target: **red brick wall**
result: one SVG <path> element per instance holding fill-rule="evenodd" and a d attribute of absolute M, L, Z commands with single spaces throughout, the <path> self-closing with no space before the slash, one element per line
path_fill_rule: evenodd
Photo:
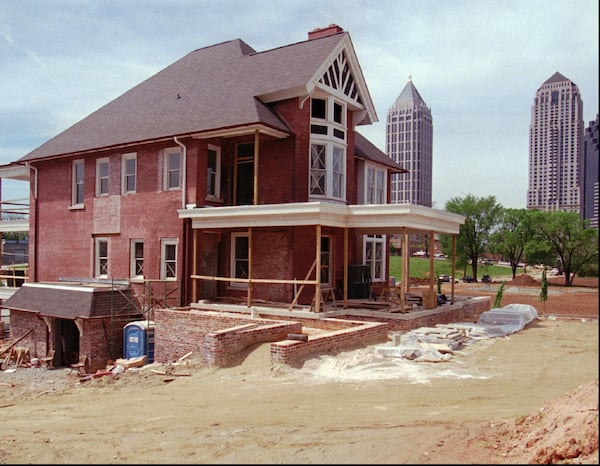
<path fill-rule="evenodd" d="M 307 342 L 291 340 L 287 340 L 271 344 L 271 357 L 274 362 L 283 363 L 293 365 L 298 364 L 304 358 L 314 355 L 325 353 L 334 353 L 353 349 L 379 342 L 387 342 L 388 325 L 384 323 L 373 322 L 373 323 L 358 322 L 351 327 L 333 331 L 327 334 L 310 336 Z"/>
<path fill-rule="evenodd" d="M 246 347 L 257 343 L 275 341 L 283 339 L 290 333 L 301 333 L 301 324 L 294 322 L 285 322 L 263 319 L 259 320 L 232 314 L 217 313 L 186 309 L 161 309 L 155 311 L 155 361 L 163 363 L 173 362 L 191 351 L 207 365 L 222 366 L 230 365 L 239 359 L 241 351 Z"/>
<path fill-rule="evenodd" d="M 10 341 L 14 342 L 31 330 L 33 331 L 17 343 L 16 346 L 29 348 L 31 357 L 45 357 L 51 345 L 48 329 L 44 321 L 33 313 L 14 310 L 10 310 Z"/>
<path fill-rule="evenodd" d="M 181 190 L 162 192 L 162 160 L 159 154 L 161 149 L 175 144 L 137 148 L 137 184 L 136 194 L 121 196 L 121 153 L 100 153 L 99 157 L 110 156 L 110 197 L 95 198 L 95 174 L 97 157 L 89 156 L 85 157 L 85 196 L 83 209 L 71 209 L 71 168 L 73 159 L 69 158 L 39 163 L 37 218 L 38 223 L 36 281 L 54 281 L 61 277 L 85 278 L 94 277 L 94 236 L 109 236 L 109 276 L 121 280 L 130 276 L 129 263 L 130 239 L 135 238 L 144 240 L 144 265 L 146 277 L 155 279 L 160 277 L 160 238 L 182 238 L 182 222 L 178 218 L 177 211 L 182 205 Z M 135 152 L 136 148 L 131 148 L 128 152 Z M 107 221 L 99 221 L 104 215 Z M 94 212 L 97 203 L 98 212 Z M 182 255 L 180 246 L 180 260 Z"/>
<path fill-rule="evenodd" d="M 83 336 L 79 336 L 79 353 L 87 355 L 86 372 L 92 373 L 100 369 L 104 369 L 109 361 L 123 357 L 123 328 L 126 322 L 116 323 L 109 318 L 103 319 L 82 319 L 83 329 Z M 29 348 L 31 357 L 44 357 L 53 346 L 52 337 L 44 320 L 35 313 L 11 310 L 10 315 L 11 326 L 10 331 L 10 337 L 12 342 L 26 333 L 30 329 L 34 330 L 16 345 Z M 50 322 L 55 319 L 49 318 Z"/>

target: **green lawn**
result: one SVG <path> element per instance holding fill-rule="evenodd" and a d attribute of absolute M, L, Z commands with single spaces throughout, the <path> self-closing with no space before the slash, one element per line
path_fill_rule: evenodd
<path fill-rule="evenodd" d="M 478 281 L 485 274 L 495 277 L 501 277 L 506 276 L 507 281 L 512 278 L 512 271 L 510 267 L 506 266 L 489 265 L 479 264 L 478 269 Z M 411 257 L 409 265 L 410 275 L 413 278 L 427 278 L 429 273 L 429 258 Z M 436 277 L 442 274 L 452 275 L 451 269 L 452 263 L 450 259 L 434 259 L 434 272 Z M 399 280 L 402 275 L 402 258 L 399 256 L 390 256 L 389 274 Z M 463 276 L 463 270 L 456 269 L 456 278 L 460 280 Z M 469 266 L 466 271 L 466 275 L 472 275 L 471 267 Z M 517 276 L 523 272 L 522 268 L 517 268 Z"/>

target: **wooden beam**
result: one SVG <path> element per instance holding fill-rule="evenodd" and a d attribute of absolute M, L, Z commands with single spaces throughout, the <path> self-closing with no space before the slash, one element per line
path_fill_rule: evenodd
<path fill-rule="evenodd" d="M 454 303 L 455 291 L 455 282 L 456 276 L 455 272 L 456 258 L 456 235 L 452 233 L 452 263 L 451 268 L 452 272 L 451 287 L 451 302 Z"/>
<path fill-rule="evenodd" d="M 249 226 L 248 231 L 248 274 L 247 297 L 247 307 L 249 308 L 251 307 L 252 297 L 252 250 L 253 228 Z"/>
<path fill-rule="evenodd" d="M 192 267 L 193 275 L 197 275 L 197 260 L 198 234 L 198 230 L 194 228 L 193 233 L 193 263 Z M 192 302 L 197 302 L 197 281 L 192 279 Z"/>
<path fill-rule="evenodd" d="M 316 279 L 315 281 L 311 280 L 308 280 L 308 278 L 316 266 L 316 261 L 314 261 L 310 268 L 305 277 L 305 280 L 301 281 L 297 281 L 296 283 L 302 283 L 302 285 L 295 295 L 293 300 L 291 304 L 290 305 L 289 311 L 291 311 L 296 303 L 299 296 L 303 289 L 305 284 L 313 284 L 313 282 L 316 286 Z"/>
<path fill-rule="evenodd" d="M 348 259 L 349 235 L 349 231 L 346 226 L 344 229 L 344 254 L 343 258 L 344 262 L 343 265 L 343 307 L 347 309 L 348 301 Z"/>
<path fill-rule="evenodd" d="M 320 312 L 320 299 L 321 295 L 320 288 L 321 261 L 321 226 L 319 223 L 316 227 L 316 260 L 315 258 L 316 267 L 315 276 L 316 274 L 315 297 L 315 312 L 318 313 Z"/>
<path fill-rule="evenodd" d="M 429 273 L 430 277 L 429 284 L 429 289 L 432 294 L 434 290 L 435 271 L 434 268 L 434 249 L 435 245 L 434 232 L 432 229 L 429 233 L 429 262 L 430 260 L 429 269 Z"/>

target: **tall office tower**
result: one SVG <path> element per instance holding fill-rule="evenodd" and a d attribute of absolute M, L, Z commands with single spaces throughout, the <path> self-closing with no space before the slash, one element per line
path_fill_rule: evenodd
<path fill-rule="evenodd" d="M 388 112 L 387 116 L 386 137 L 386 153 L 397 163 L 409 171 L 409 173 L 392 175 L 390 192 L 391 196 L 391 203 L 402 204 L 409 203 L 432 207 L 432 147 L 433 129 L 431 111 L 427 106 L 409 77 L 408 82 Z"/>
<path fill-rule="evenodd" d="M 580 212 L 581 200 L 579 173 L 580 153 L 583 135 L 583 105 L 577 85 L 557 72 L 546 80 L 536 92 L 531 112 L 531 120 L 529 134 L 529 176 L 527 196 L 527 208 L 548 211 L 558 210 Z"/>
<path fill-rule="evenodd" d="M 589 126 L 585 128 L 581 161 L 581 183 L 583 200 L 581 217 L 589 220 L 591 227 L 598 228 L 599 190 L 599 117 L 597 113 L 595 121 L 590 121 Z"/>

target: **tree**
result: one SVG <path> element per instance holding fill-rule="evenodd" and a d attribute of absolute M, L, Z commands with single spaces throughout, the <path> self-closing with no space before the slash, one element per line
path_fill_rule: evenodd
<path fill-rule="evenodd" d="M 542 273 L 541 282 L 541 286 L 539 300 L 543 302 L 544 310 L 544 315 L 545 313 L 545 304 L 548 298 L 548 286 L 546 274 L 546 267 L 544 267 Z"/>
<path fill-rule="evenodd" d="M 535 234 L 527 246 L 528 254 L 541 260 L 543 264 L 551 267 L 555 266 L 558 259 L 565 278 L 565 286 L 571 286 L 575 275 L 587 264 L 598 260 L 598 230 L 594 228 L 588 228 L 587 221 L 582 219 L 577 213 L 561 211 L 532 211 L 532 222 Z"/>
<path fill-rule="evenodd" d="M 493 307 L 494 308 L 500 308 L 504 290 L 506 282 L 506 280 L 504 280 L 501 284 L 497 291 L 494 302 Z"/>
<path fill-rule="evenodd" d="M 533 231 L 529 212 L 525 209 L 502 209 L 499 217 L 497 230 L 491 236 L 491 247 L 494 252 L 499 254 L 510 263 L 512 274 L 512 279 L 516 278 L 518 264 L 522 262 L 525 256 L 526 245 L 533 235 Z"/>
<path fill-rule="evenodd" d="M 495 196 L 491 196 L 478 198 L 471 194 L 469 194 L 462 198 L 456 197 L 449 200 L 446 204 L 446 210 L 455 213 L 465 215 L 465 223 L 460 226 L 460 232 L 457 238 L 457 246 L 456 250 L 459 260 L 470 261 L 473 277 L 477 282 L 477 274 L 478 260 L 488 249 L 491 234 L 503 209 L 501 205 L 496 202 Z"/>

